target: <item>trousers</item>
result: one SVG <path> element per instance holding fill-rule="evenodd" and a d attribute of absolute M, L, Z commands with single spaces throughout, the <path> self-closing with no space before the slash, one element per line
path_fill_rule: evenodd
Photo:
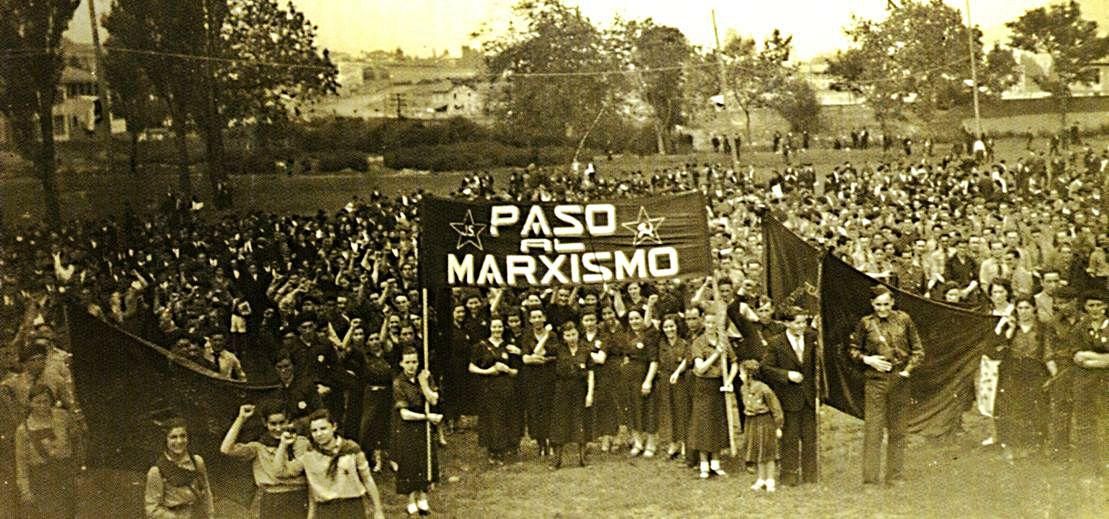
<path fill-rule="evenodd" d="M 881 454 L 884 432 L 888 433 L 888 443 L 886 453 L 886 481 L 902 479 L 906 445 L 908 410 L 910 402 L 910 388 L 908 380 L 893 372 L 884 373 L 869 369 L 865 375 L 864 438 L 863 447 L 863 483 L 878 483 L 881 470 Z"/>

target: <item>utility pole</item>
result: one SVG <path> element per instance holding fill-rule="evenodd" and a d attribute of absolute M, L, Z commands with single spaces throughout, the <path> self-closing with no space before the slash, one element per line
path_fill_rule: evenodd
<path fill-rule="evenodd" d="M 397 119 L 404 119 L 403 112 L 405 105 L 404 94 L 399 92 L 394 94 L 395 102 L 396 115 Z"/>
<path fill-rule="evenodd" d="M 717 59 L 719 66 L 719 82 L 720 94 L 724 100 L 725 119 L 728 123 L 725 129 L 725 139 L 730 145 L 733 171 L 738 172 L 739 168 L 738 153 L 736 143 L 731 131 L 730 124 L 731 121 L 727 99 L 726 76 L 723 52 L 720 43 L 716 21 L 715 10 L 711 10 L 711 15 L 716 49 Z"/>
<path fill-rule="evenodd" d="M 979 98 L 979 88 L 976 69 L 976 55 L 974 47 L 973 26 L 971 22 L 970 0 L 965 0 L 968 34 L 968 42 L 973 90 L 972 94 L 975 119 L 975 131 L 976 139 L 982 139 L 982 133 L 980 117 Z"/>
<path fill-rule="evenodd" d="M 88 7 L 90 19 L 92 41 L 95 49 L 95 73 L 97 81 L 98 95 L 101 108 L 102 125 L 96 125 L 96 131 L 102 142 L 106 156 L 106 166 L 105 171 L 110 174 L 113 170 L 114 156 L 111 132 L 111 106 L 109 86 L 107 81 L 102 49 L 99 36 L 97 18 L 95 7 L 95 0 L 88 0 Z"/>

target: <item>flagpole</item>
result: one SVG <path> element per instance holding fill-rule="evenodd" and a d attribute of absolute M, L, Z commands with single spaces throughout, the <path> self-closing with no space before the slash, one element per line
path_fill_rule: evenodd
<path fill-rule="evenodd" d="M 428 307 L 429 305 L 427 289 L 426 286 L 421 288 L 422 306 L 422 335 L 424 368 L 430 372 L 429 343 Z M 432 455 L 431 423 L 430 418 L 430 401 L 426 398 L 424 400 L 426 443 L 426 476 L 429 483 L 433 480 Z"/>
<path fill-rule="evenodd" d="M 818 299 L 817 322 L 817 349 L 814 356 L 815 360 L 814 373 L 816 378 L 814 382 L 815 404 L 815 415 L 814 419 L 816 432 L 814 445 L 816 454 L 816 481 L 819 482 L 821 477 L 821 452 L 820 447 L 821 427 L 821 399 L 824 392 L 826 381 L 824 361 L 824 322 L 822 312 L 824 302 L 821 291 L 824 266 L 824 259 L 823 254 L 817 270 L 817 295 Z"/>
<path fill-rule="evenodd" d="M 725 347 L 730 347 L 730 340 L 725 331 L 723 320 L 727 319 L 726 307 L 720 299 L 715 271 L 712 275 L 713 292 L 713 299 L 715 303 L 714 313 L 718 316 L 714 332 L 717 342 L 724 341 Z M 733 385 L 733 392 L 724 394 L 725 402 L 725 411 L 727 422 L 729 446 L 733 458 L 738 455 L 735 434 L 735 425 L 736 417 L 733 411 L 738 409 Z M 728 385 L 728 372 L 727 349 L 720 356 L 722 385 Z"/>

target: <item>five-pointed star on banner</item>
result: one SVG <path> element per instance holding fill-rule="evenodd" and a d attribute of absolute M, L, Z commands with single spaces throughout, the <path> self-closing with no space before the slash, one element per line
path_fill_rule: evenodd
<path fill-rule="evenodd" d="M 652 241 L 656 244 L 661 244 L 662 242 L 658 232 L 658 228 L 665 219 L 665 217 L 650 218 L 644 207 L 640 206 L 637 221 L 620 224 L 634 234 L 633 245 L 637 247 L 642 243 Z"/>
<path fill-rule="evenodd" d="M 479 250 L 483 250 L 480 235 L 486 228 L 487 224 L 476 224 L 471 210 L 467 210 L 465 219 L 461 222 L 452 222 L 449 224 L 453 230 L 459 234 L 456 250 L 462 248 L 469 243 L 474 246 Z"/>

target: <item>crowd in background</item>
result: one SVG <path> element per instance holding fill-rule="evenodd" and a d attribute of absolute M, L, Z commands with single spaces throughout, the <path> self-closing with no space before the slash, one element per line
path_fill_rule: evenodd
<path fill-rule="evenodd" d="M 817 247 L 827 248 L 861 270 L 911 293 L 1005 317 L 997 330 L 1004 359 L 1029 359 L 1045 381 L 1070 364 L 1083 332 L 1105 354 L 1104 329 L 1082 303 L 1101 301 L 1109 278 L 1109 209 L 1104 198 L 1109 152 L 1087 149 L 1067 156 L 1035 152 L 999 160 L 958 151 L 939 158 L 920 154 L 874 164 L 842 163 L 819 175 L 812 166 L 783 167 L 761 183 L 752 167 L 736 171 L 713 164 L 691 164 L 654 172 L 520 170 L 498 186 L 491 175 L 468 175 L 453 196 L 523 201 L 576 200 L 700 189 L 707 196 L 717 281 L 633 283 L 622 286 L 472 290 L 455 288 L 431 319 L 433 382 L 413 386 L 414 394 L 440 387 L 444 432 L 462 425 L 464 416 L 479 415 L 479 434 L 493 464 L 518 456 L 524 437 L 561 465 L 563 444 L 578 443 L 583 465 L 586 444 L 595 441 L 602 450 L 685 458 L 703 474 L 720 472 L 711 454 L 723 449 L 719 434 L 691 424 L 720 419 L 694 412 L 693 382 L 681 396 L 668 387 L 669 377 L 690 377 L 698 342 L 702 357 L 726 355 L 738 362 L 765 359 L 767 338 L 784 332 L 782 321 L 800 310 L 775 307 L 766 296 L 760 218 L 770 213 Z M 420 192 L 388 197 L 376 192 L 353 200 L 340 210 L 312 215 L 214 214 L 168 195 L 157 211 L 77 223 L 55 231 L 39 225 L 6 230 L 0 245 L 0 324 L 3 416 L 0 450 L 22 460 L 2 467 L 50 465 L 52 472 L 21 470 L 14 493 L 35 502 L 34 485 L 70 484 L 61 460 L 76 460 L 79 442 L 60 441 L 80 430 L 80 415 L 70 380 L 61 305 L 69 301 L 221 377 L 280 386 L 275 397 L 289 420 L 305 419 L 326 408 L 339 436 L 355 441 L 367 454 L 371 471 L 387 470 L 394 433 L 396 385 L 407 348 L 420 349 L 422 329 L 416 255 Z M 1067 384 L 1037 407 L 1016 409 L 1020 416 L 1052 416 L 1051 445 L 1064 458 L 1076 437 L 1096 438 L 1089 430 L 1069 431 L 1071 410 L 1089 399 L 1076 399 Z M 730 341 L 705 338 L 705 316 L 715 302 L 727 306 Z M 1021 303 L 1030 300 L 1041 335 L 1025 345 Z M 1008 417 L 998 419 L 999 442 L 1036 442 L 1044 439 L 1016 439 Z M 788 303 L 812 311 L 813 293 L 796 293 Z M 49 449 L 25 438 L 46 435 Z M 588 395 L 576 384 L 589 376 Z M 77 424 L 61 430 L 49 424 L 63 422 Z M 70 411 L 72 420 L 51 416 Z"/>

